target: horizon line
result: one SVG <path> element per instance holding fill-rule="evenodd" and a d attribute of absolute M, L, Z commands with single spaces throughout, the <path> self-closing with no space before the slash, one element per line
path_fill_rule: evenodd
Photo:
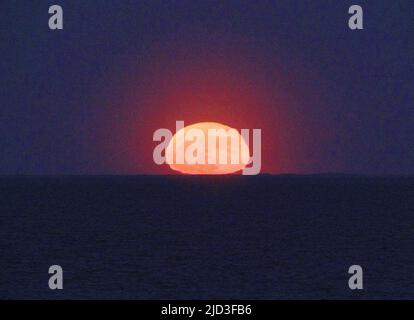
<path fill-rule="evenodd" d="M 221 177 L 225 176 L 234 177 L 239 176 L 244 177 L 267 176 L 279 177 L 288 176 L 358 176 L 374 177 L 395 176 L 414 176 L 414 173 L 355 173 L 333 172 L 321 172 L 317 173 L 260 173 L 256 175 L 228 174 L 201 174 L 197 175 L 193 174 L 168 173 L 164 174 L 144 173 L 0 173 L 0 177 L 20 176 L 49 177 L 69 176 L 78 177 L 84 177 L 88 176 L 93 177 L 106 176 L 111 177 L 128 177 L 147 176 L 160 177 L 164 176 L 175 177 L 192 177 L 196 176 L 200 177 Z"/>

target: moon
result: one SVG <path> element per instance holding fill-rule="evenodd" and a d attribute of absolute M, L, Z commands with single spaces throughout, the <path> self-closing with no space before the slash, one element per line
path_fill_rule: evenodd
<path fill-rule="evenodd" d="M 248 145 L 239 131 L 224 124 L 216 122 L 200 122 L 185 127 L 176 132 L 170 141 L 166 149 L 167 158 L 167 163 L 172 170 L 185 174 L 202 175 L 219 175 L 235 173 L 244 169 L 248 162 L 250 153 Z"/>

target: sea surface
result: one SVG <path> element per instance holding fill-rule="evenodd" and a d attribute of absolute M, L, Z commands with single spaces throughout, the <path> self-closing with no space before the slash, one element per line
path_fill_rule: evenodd
<path fill-rule="evenodd" d="M 0 298 L 49 299 L 339 299 L 414 299 L 414 176 L 388 176 L 384 177 L 331 175 L 303 176 L 264 176 L 0 176 Z M 363 290 L 350 290 L 348 286 L 348 267 L 359 264 L 363 269 Z M 48 269 L 52 264 L 63 267 L 63 290 L 50 290 Z"/>

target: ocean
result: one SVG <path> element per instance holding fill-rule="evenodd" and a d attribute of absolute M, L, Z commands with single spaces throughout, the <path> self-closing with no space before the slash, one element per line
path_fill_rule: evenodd
<path fill-rule="evenodd" d="M 414 298 L 414 176 L 287 175 L 231 176 L 172 176 L 0 176 L 0 298 L 5 299 L 404 299 Z M 363 290 L 350 290 L 348 285 L 350 265 L 360 265 L 363 270 Z M 49 290 L 50 265 L 60 265 L 63 270 L 63 290 Z"/>

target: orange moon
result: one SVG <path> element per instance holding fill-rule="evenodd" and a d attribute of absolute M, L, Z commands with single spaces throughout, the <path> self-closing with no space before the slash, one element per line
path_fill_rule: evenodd
<path fill-rule="evenodd" d="M 248 145 L 240 133 L 235 129 L 223 124 L 215 122 L 202 122 L 186 126 L 175 133 L 168 145 L 165 152 L 171 156 L 167 158 L 167 163 L 172 170 L 185 174 L 202 175 L 218 175 L 229 174 L 243 170 L 246 166 L 250 155 Z"/>

